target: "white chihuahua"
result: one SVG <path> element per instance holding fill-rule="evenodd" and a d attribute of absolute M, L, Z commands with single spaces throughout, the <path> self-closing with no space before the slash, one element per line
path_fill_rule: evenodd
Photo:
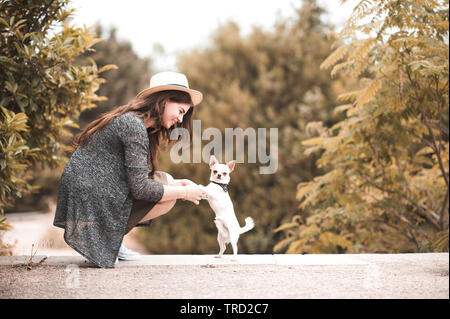
<path fill-rule="evenodd" d="M 211 183 L 206 186 L 202 186 L 207 194 L 206 198 L 208 201 L 210 206 L 215 213 L 216 217 L 214 221 L 218 230 L 218 237 L 217 237 L 220 248 L 217 258 L 220 258 L 223 254 L 226 248 L 226 243 L 231 243 L 235 259 L 238 252 L 237 244 L 240 234 L 244 233 L 250 230 L 254 227 L 254 223 L 251 217 L 245 218 L 245 227 L 240 227 L 239 223 L 235 215 L 233 204 L 229 195 L 227 187 L 230 181 L 230 174 L 233 170 L 236 162 L 234 160 L 229 162 L 225 165 L 218 162 L 214 155 L 211 155 L 209 164 L 211 171 L 210 179 Z"/>

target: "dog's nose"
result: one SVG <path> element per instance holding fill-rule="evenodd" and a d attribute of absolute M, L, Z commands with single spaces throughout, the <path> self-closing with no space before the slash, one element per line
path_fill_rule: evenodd
<path fill-rule="evenodd" d="M 221 174 L 218 174 L 218 178 L 221 178 Z"/>

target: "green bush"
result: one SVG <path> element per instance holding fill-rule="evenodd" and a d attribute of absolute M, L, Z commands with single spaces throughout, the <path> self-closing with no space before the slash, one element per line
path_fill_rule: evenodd
<path fill-rule="evenodd" d="M 66 152 L 70 147 L 61 143 L 61 138 L 70 134 L 67 128 L 77 126 L 74 122 L 84 110 L 95 107 L 94 101 L 102 100 L 95 93 L 102 81 L 98 74 L 112 66 L 98 69 L 94 61 L 90 60 L 90 65 L 79 65 L 74 63 L 75 58 L 92 47 L 96 43 L 100 41 L 89 29 L 70 26 L 65 21 L 74 11 L 66 9 L 68 1 L 54 0 L 28 0 L 6 1 L 0 0 L 0 7 L 0 174 L 0 215 L 7 206 L 11 206 L 16 198 L 37 189 L 29 183 L 32 176 L 32 167 L 39 164 L 44 167 L 57 168 L 67 161 Z"/>

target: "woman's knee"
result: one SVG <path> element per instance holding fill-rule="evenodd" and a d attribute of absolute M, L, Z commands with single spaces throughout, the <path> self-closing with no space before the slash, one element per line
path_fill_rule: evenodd
<path fill-rule="evenodd" d="M 169 185 L 173 183 L 174 179 L 171 175 L 165 172 L 162 172 L 165 174 L 166 178 L 167 181 Z"/>
<path fill-rule="evenodd" d="M 174 179 L 170 174 L 162 171 L 155 171 L 152 179 L 156 182 L 167 185 L 169 185 L 173 183 Z"/>

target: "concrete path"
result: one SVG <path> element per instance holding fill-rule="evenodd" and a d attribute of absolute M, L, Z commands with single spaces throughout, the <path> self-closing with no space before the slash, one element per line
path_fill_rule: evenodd
<path fill-rule="evenodd" d="M 5 233 L 4 242 L 15 244 L 13 252 L 15 256 L 0 256 L 0 299 L 15 298 L 107 298 L 194 299 L 202 298 L 217 299 L 248 299 L 349 298 L 449 298 L 449 253 L 427 254 L 372 254 L 350 255 L 239 255 L 234 262 L 230 254 L 218 259 L 211 255 L 149 255 L 130 233 L 124 240 L 127 247 L 144 254 L 140 261 L 119 262 L 114 269 L 98 269 L 65 244 L 62 238 L 63 231 L 52 224 L 54 213 L 30 213 L 15 213 L 6 215 L 14 229 Z M 36 253 L 29 268 L 31 247 Z"/>
<path fill-rule="evenodd" d="M 34 265 L 29 270 L 23 263 L 29 262 L 29 256 L 0 256 L 0 298 L 107 298 L 196 299 L 201 298 L 218 299 L 248 299 L 349 298 L 416 298 L 449 299 L 449 253 L 429 253 L 427 254 L 372 254 L 350 255 L 239 255 L 237 260 L 232 260 L 231 254 L 219 259 L 211 255 L 144 255 L 140 261 L 120 261 L 114 269 L 102 269 L 96 268 L 80 256 L 48 256 L 42 263 L 38 264 L 46 256 L 33 256 Z"/>

